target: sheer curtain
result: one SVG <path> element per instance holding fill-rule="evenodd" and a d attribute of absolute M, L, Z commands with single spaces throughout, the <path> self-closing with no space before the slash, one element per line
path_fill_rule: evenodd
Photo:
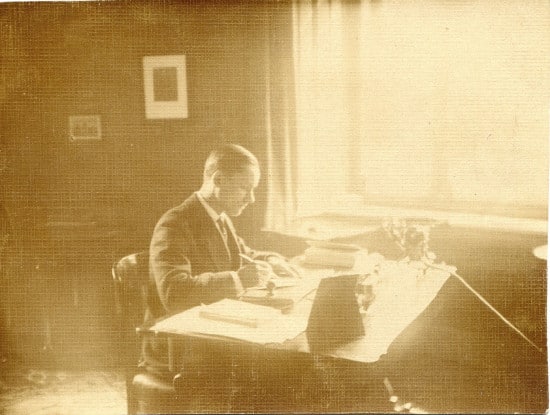
<path fill-rule="evenodd" d="M 462 209 L 480 212 L 498 206 L 500 213 L 513 214 L 522 206 L 543 208 L 547 206 L 548 178 L 548 107 L 550 100 L 550 42 L 548 5 L 524 7 L 519 0 L 496 5 L 477 1 L 453 3 L 319 1 L 294 3 L 294 76 L 296 99 L 297 168 L 296 203 L 298 215 L 335 211 L 358 211 L 371 204 L 424 208 Z"/>
<path fill-rule="evenodd" d="M 370 204 L 426 209 L 459 209 L 484 213 L 499 206 L 499 214 L 514 216 L 523 207 L 535 207 L 546 214 L 548 191 L 548 126 L 550 94 L 550 39 L 548 5 L 541 3 L 524 6 L 520 0 L 501 3 L 474 1 L 456 3 L 316 0 L 311 2 L 295 1 L 292 8 L 293 58 L 292 88 L 286 89 L 288 105 L 295 118 L 289 117 L 287 141 L 276 140 L 285 160 L 294 162 L 294 168 L 287 168 L 288 194 L 281 198 L 287 218 L 331 211 L 359 211 Z M 269 215 L 276 217 L 281 209 L 273 209 Z"/>
<path fill-rule="evenodd" d="M 332 1 L 298 2 L 294 3 L 294 59 L 296 103 L 297 157 L 297 215 L 304 215 L 321 213 L 355 196 L 362 197 L 361 175 L 355 173 L 360 171 L 360 145 L 364 131 L 362 121 L 364 87 L 361 81 L 362 56 L 360 52 L 361 40 L 361 18 L 359 6 L 353 3 L 348 4 Z"/>
<path fill-rule="evenodd" d="M 293 56 L 292 8 L 286 3 L 269 3 L 267 7 L 267 21 L 265 35 L 264 81 L 265 99 L 265 123 L 267 142 L 266 149 L 267 157 L 267 200 L 264 226 L 271 230 L 285 230 L 290 227 L 294 220 L 296 212 L 296 190 L 297 148 L 295 94 Z"/>
<path fill-rule="evenodd" d="M 355 104 L 360 83 L 353 73 L 357 66 L 357 58 L 353 52 L 359 29 L 360 16 L 354 13 L 349 14 L 339 2 L 307 2 L 295 1 L 290 8 L 287 2 L 270 13 L 267 38 L 265 78 L 266 86 L 266 113 L 268 176 L 267 205 L 265 221 L 266 228 L 274 230 L 285 230 L 292 226 L 296 217 L 320 213 L 328 209 L 354 190 L 362 193 L 362 186 L 352 189 L 359 176 L 350 174 L 352 164 L 359 170 L 361 157 L 355 150 L 361 141 L 354 130 L 362 125 L 355 119 L 359 111 Z M 345 19 L 353 20 L 354 32 L 345 30 L 345 26 L 351 23 Z"/>

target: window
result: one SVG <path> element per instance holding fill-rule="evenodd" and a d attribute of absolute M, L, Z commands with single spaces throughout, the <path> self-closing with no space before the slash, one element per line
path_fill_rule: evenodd
<path fill-rule="evenodd" d="M 550 88 L 550 43 L 542 7 L 518 8 L 514 2 L 501 4 L 478 2 L 470 4 L 366 2 L 357 3 L 320 1 L 312 4 L 297 1 L 294 5 L 294 52 L 297 130 L 297 196 L 298 216 L 375 205 L 397 206 L 414 208 L 458 210 L 508 215 L 546 216 L 548 192 L 548 143 Z"/>

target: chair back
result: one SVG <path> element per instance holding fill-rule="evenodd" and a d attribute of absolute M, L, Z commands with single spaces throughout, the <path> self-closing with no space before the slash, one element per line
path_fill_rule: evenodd
<path fill-rule="evenodd" d="M 116 311 L 119 317 L 119 326 L 121 337 L 120 351 L 130 364 L 135 364 L 140 353 L 140 345 L 136 337 L 136 328 L 144 323 L 144 317 L 147 306 L 147 296 L 149 280 L 149 272 L 148 268 L 149 256 L 148 252 L 145 251 L 125 256 L 113 265 L 112 270 L 115 292 Z"/>

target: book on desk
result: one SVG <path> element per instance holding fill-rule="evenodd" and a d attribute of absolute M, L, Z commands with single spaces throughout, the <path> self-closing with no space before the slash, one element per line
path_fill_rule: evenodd
<path fill-rule="evenodd" d="M 295 296 L 290 295 L 293 291 L 285 290 L 281 291 L 281 288 L 295 287 L 297 285 L 297 281 L 292 278 L 280 278 L 279 277 L 270 279 L 267 285 L 248 288 L 239 298 L 242 301 L 250 303 L 272 307 L 285 312 L 290 311 L 295 303 L 296 299 Z"/>
<path fill-rule="evenodd" d="M 309 246 L 305 251 L 303 257 L 304 263 L 308 264 L 344 268 L 350 268 L 354 267 L 361 252 L 364 251 L 361 247 L 351 244 L 346 244 L 323 241 L 310 240 L 306 242 Z"/>

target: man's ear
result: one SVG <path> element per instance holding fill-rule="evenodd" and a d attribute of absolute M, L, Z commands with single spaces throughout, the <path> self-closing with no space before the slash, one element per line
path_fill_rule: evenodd
<path fill-rule="evenodd" d="M 221 170 L 217 170 L 213 173 L 212 178 L 212 183 L 217 187 L 221 187 L 221 186 L 223 182 L 223 173 L 219 171 Z"/>

